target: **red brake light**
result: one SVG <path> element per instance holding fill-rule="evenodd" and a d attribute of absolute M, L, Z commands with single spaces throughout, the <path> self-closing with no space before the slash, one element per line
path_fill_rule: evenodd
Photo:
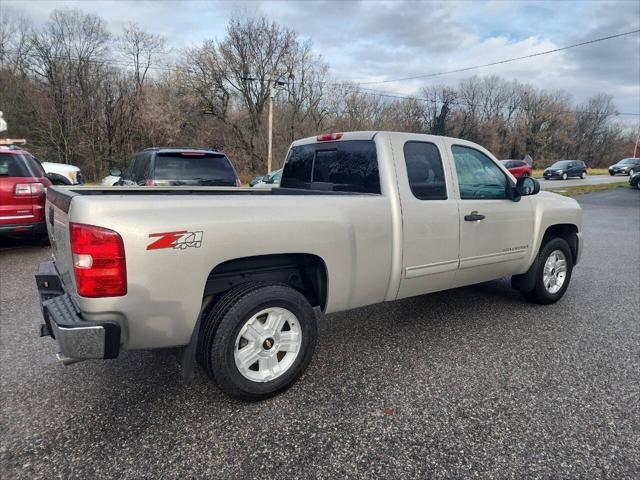
<path fill-rule="evenodd" d="M 44 193 L 44 185 L 41 183 L 19 183 L 15 185 L 14 196 L 26 196 L 35 197 L 39 196 Z"/>
<path fill-rule="evenodd" d="M 317 141 L 327 141 L 338 140 L 342 138 L 343 134 L 344 133 L 341 132 L 337 133 L 327 133 L 321 134 L 317 136 Z"/>
<path fill-rule="evenodd" d="M 240 187 L 242 186 L 241 182 L 239 178 L 236 178 L 236 187 Z"/>
<path fill-rule="evenodd" d="M 104 228 L 90 225 L 71 223 L 70 228 L 71 249 L 73 256 L 73 263 L 77 289 L 80 296 L 92 298 L 122 296 L 127 294 L 126 266 L 124 246 L 121 236 L 117 232 Z"/>
<path fill-rule="evenodd" d="M 146 179 L 145 182 L 145 186 L 154 186 L 154 181 L 150 179 Z"/>
<path fill-rule="evenodd" d="M 182 156 L 192 156 L 203 157 L 207 154 L 205 152 L 191 151 L 186 151 L 179 154 Z"/>

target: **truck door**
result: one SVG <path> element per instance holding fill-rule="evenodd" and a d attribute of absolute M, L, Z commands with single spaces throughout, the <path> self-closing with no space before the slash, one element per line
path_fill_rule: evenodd
<path fill-rule="evenodd" d="M 451 194 L 451 170 L 444 167 L 442 151 L 443 145 L 440 139 L 415 135 L 415 137 L 396 136 L 392 137 L 392 147 L 394 155 L 398 187 L 402 211 L 403 251 L 402 273 L 398 298 L 402 298 L 450 288 L 453 282 L 458 265 L 459 226 L 457 201 Z"/>
<path fill-rule="evenodd" d="M 520 273 L 525 266 L 532 244 L 534 221 L 534 213 L 529 197 L 522 197 L 518 203 L 511 200 L 507 190 L 511 184 L 505 172 L 498 166 L 497 161 L 478 149 L 464 145 L 457 145 L 453 143 L 450 149 L 456 174 L 459 197 L 460 251 L 460 266 L 455 281 L 455 286 L 467 285 Z"/>

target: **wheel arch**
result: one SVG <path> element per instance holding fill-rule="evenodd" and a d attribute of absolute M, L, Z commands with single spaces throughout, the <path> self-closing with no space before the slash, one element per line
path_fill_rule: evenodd
<path fill-rule="evenodd" d="M 66 177 L 65 176 L 58 173 L 53 172 L 49 172 L 48 174 L 47 172 L 47 178 L 49 178 L 54 185 L 72 185 L 71 181 Z"/>
<path fill-rule="evenodd" d="M 549 225 L 544 232 L 542 239 L 535 252 L 534 260 L 530 267 L 525 273 L 512 276 L 511 282 L 513 287 L 524 292 L 533 290 L 535 283 L 535 279 L 538 271 L 537 258 L 539 253 L 547 242 L 554 238 L 563 238 L 568 244 L 571 252 L 573 266 L 578 258 L 579 247 L 578 228 L 575 224 L 569 223 L 556 224 Z"/>
<path fill-rule="evenodd" d="M 228 260 L 217 265 L 209 273 L 204 287 L 203 298 L 205 302 L 209 302 L 230 289 L 248 281 L 275 282 L 287 284 L 299 291 L 305 296 L 312 306 L 318 306 L 324 311 L 327 305 L 328 295 L 328 273 L 326 262 L 320 257 L 314 254 L 302 253 L 288 253 L 284 254 L 271 254 L 236 258 Z"/>
<path fill-rule="evenodd" d="M 544 233 L 540 248 L 551 238 L 563 238 L 569 245 L 572 255 L 572 263 L 575 265 L 578 258 L 579 245 L 578 244 L 578 228 L 575 224 L 567 223 L 563 223 L 561 224 L 556 224 L 548 226 Z"/>

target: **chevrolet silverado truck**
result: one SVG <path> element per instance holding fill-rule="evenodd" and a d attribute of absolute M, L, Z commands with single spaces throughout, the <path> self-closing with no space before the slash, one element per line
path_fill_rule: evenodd
<path fill-rule="evenodd" d="M 540 190 L 538 182 L 528 176 L 516 180 L 493 155 L 479 145 L 459 139 L 419 134 L 380 132 L 328 133 L 294 142 L 288 152 L 280 185 L 273 189 L 222 187 L 49 187 L 45 209 L 54 261 L 41 264 L 36 276 L 44 318 L 41 335 L 55 337 L 64 365 L 87 359 L 111 359 L 124 350 L 181 347 L 183 377 L 192 378 L 197 361 L 224 392 L 239 399 L 260 400 L 286 389 L 302 374 L 312 358 L 317 336 L 317 308 L 329 313 L 507 277 L 528 301 L 549 305 L 564 295 L 583 248 L 581 209 L 575 200 Z"/>

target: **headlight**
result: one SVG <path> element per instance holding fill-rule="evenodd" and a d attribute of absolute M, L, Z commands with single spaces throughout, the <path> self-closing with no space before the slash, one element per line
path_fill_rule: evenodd
<path fill-rule="evenodd" d="M 562 174 L 563 172 L 562 168 L 561 170 L 558 170 L 557 172 L 558 174 Z"/>

